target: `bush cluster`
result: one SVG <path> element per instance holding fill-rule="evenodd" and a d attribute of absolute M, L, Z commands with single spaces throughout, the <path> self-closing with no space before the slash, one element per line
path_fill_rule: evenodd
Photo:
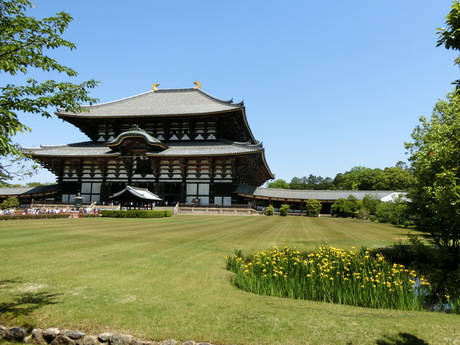
<path fill-rule="evenodd" d="M 4 215 L 0 216 L 0 220 L 14 220 L 35 219 L 50 219 L 65 218 L 69 218 L 69 214 L 59 213 L 61 214 L 48 214 L 28 215 Z"/>
<path fill-rule="evenodd" d="M 123 218 L 155 218 L 172 217 L 172 210 L 101 210 L 100 214 L 102 217 Z"/>
<path fill-rule="evenodd" d="M 51 214 L 47 214 L 23 215 L 6 215 L 0 216 L 0 220 L 12 220 L 41 219 L 52 219 L 65 218 L 69 218 L 69 214 L 67 213 L 63 213 L 55 214 L 49 213 Z M 79 217 L 85 218 L 89 218 L 100 217 L 100 215 L 96 213 L 97 214 L 90 213 L 86 214 L 82 213 Z"/>
<path fill-rule="evenodd" d="M 322 207 L 322 206 L 320 201 L 316 199 L 309 199 L 308 201 L 307 199 L 305 206 L 306 216 L 311 217 L 318 217 L 321 211 Z"/>
<path fill-rule="evenodd" d="M 280 217 L 281 216 L 287 216 L 290 210 L 290 205 L 286 204 L 282 204 L 279 210 Z"/>
<path fill-rule="evenodd" d="M 390 223 L 394 225 L 402 225 L 408 227 L 414 225 L 407 200 L 399 197 L 391 201 L 383 202 L 378 199 L 375 195 L 370 194 L 366 194 L 362 200 L 359 200 L 351 194 L 348 198 L 342 198 L 335 201 L 331 208 L 333 216 L 340 217 L 349 217 L 363 219 L 363 220 L 368 219 L 372 221 L 377 221 L 383 223 Z"/>
<path fill-rule="evenodd" d="M 275 210 L 273 206 L 271 205 L 270 205 L 264 210 L 264 214 L 267 216 L 273 216 L 275 211 L 273 210 Z"/>

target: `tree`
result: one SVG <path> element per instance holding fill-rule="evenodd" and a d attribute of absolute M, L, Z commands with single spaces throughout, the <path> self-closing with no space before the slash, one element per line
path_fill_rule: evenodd
<path fill-rule="evenodd" d="M 306 212 L 306 216 L 311 217 L 318 217 L 321 211 L 322 207 L 321 203 L 319 200 L 315 199 L 310 199 L 306 201 L 305 208 Z"/>
<path fill-rule="evenodd" d="M 18 198 L 14 196 L 10 197 L 9 197 L 0 204 L 0 209 L 11 209 L 19 206 L 20 203 L 19 202 Z"/>
<path fill-rule="evenodd" d="M 284 189 L 288 189 L 290 188 L 289 183 L 282 179 L 278 179 L 268 183 L 268 188 Z"/>
<path fill-rule="evenodd" d="M 415 182 L 414 177 L 411 171 L 400 166 L 396 166 L 394 167 L 389 167 L 384 169 L 381 178 L 377 183 L 375 187 L 376 190 L 407 190 L 411 188 Z"/>
<path fill-rule="evenodd" d="M 72 69 L 63 65 L 48 55 L 51 50 L 64 47 L 72 50 L 76 48 L 74 44 L 60 37 L 73 19 L 71 15 L 62 11 L 54 16 L 39 20 L 25 14 L 26 9 L 33 7 L 31 0 L 0 0 L 0 73 L 11 76 L 26 75 L 32 70 L 47 72 L 58 72 L 68 77 L 75 77 L 79 74 Z M 10 157 L 10 163 L 0 163 L 0 179 L 5 180 L 10 179 L 13 173 L 11 164 L 17 160 L 26 157 L 17 144 L 13 143 L 12 138 L 16 133 L 22 133 L 32 130 L 19 120 L 18 113 L 22 112 L 36 114 L 46 117 L 52 117 L 51 111 L 56 107 L 75 112 L 83 111 L 80 103 L 94 103 L 96 99 L 89 97 L 89 91 L 99 83 L 93 80 L 86 81 L 80 84 L 51 80 L 39 81 L 29 78 L 24 85 L 15 85 L 10 83 L 0 86 L 0 157 Z"/>
<path fill-rule="evenodd" d="M 450 12 L 446 17 L 446 27 L 437 29 L 439 37 L 437 42 L 437 46 L 441 46 L 444 45 L 446 49 L 460 50 L 460 34 L 459 36 L 460 28 L 460 4 L 458 1 L 454 1 Z M 457 91 L 460 87 L 460 80 L 456 80 L 453 84 L 456 84 Z M 457 57 L 454 61 L 455 64 L 460 65 L 460 57 Z"/>
<path fill-rule="evenodd" d="M 447 251 L 455 260 L 459 261 L 460 237 L 460 96 L 455 93 L 450 93 L 445 100 L 439 100 L 436 104 L 430 119 L 420 117 L 420 124 L 416 127 L 411 135 L 413 142 L 404 144 L 411 155 L 410 160 L 416 181 L 413 191 L 408 195 L 412 200 L 412 206 L 417 226 L 422 230 L 429 232 L 431 238 L 436 246 Z"/>
<path fill-rule="evenodd" d="M 394 225 L 400 225 L 406 222 L 410 221 L 410 217 L 408 209 L 408 202 L 401 196 L 391 201 L 385 202 L 380 202 L 376 207 L 375 213 L 379 222 L 386 223 L 390 223 Z"/>
<path fill-rule="evenodd" d="M 291 180 L 290 185 L 290 189 L 309 190 L 326 190 L 333 189 L 333 180 L 329 177 L 324 178 L 320 176 L 316 176 L 311 174 L 307 177 L 303 177 L 301 178 L 295 177 Z"/>
<path fill-rule="evenodd" d="M 332 214 L 341 217 L 353 217 L 357 216 L 357 214 L 362 208 L 362 202 L 352 195 L 348 195 L 347 199 L 343 198 L 338 199 L 332 204 L 331 208 Z"/>
<path fill-rule="evenodd" d="M 372 194 L 366 194 L 363 198 L 362 200 L 363 208 L 365 208 L 368 212 L 371 215 L 375 215 L 375 214 L 377 207 L 381 202 L 379 198 L 376 195 Z"/>
<path fill-rule="evenodd" d="M 305 177 L 302 178 L 294 177 L 289 184 L 290 185 L 290 189 L 300 190 L 304 190 L 307 189 L 306 186 L 305 181 Z"/>

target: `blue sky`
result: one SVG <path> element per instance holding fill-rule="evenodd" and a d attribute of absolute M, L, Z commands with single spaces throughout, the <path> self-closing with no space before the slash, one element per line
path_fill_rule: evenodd
<path fill-rule="evenodd" d="M 257 1 L 175 1 L 137 0 L 132 2 L 107 0 L 87 1 L 35 0 L 36 7 L 29 14 L 39 18 L 50 16 L 60 11 L 68 12 L 75 18 L 63 36 L 77 45 L 77 50 L 58 49 L 51 55 L 80 73 L 74 83 L 93 78 L 103 83 L 91 93 L 103 103 L 149 91 L 153 83 L 160 83 L 160 88 L 191 88 L 196 80 L 201 82 L 204 91 L 218 98 L 245 102 L 248 120 L 255 137 L 264 144 L 268 164 L 276 177 L 289 181 L 294 177 L 313 175 L 333 177 L 354 167 L 384 168 L 406 160 L 404 145 L 422 115 L 429 116 L 436 101 L 452 90 L 451 82 L 459 78 L 460 72 L 453 64 L 456 53 L 436 46 L 436 29 L 443 26 L 452 0 L 405 0 Z M 34 131 L 16 136 L 15 140 L 24 147 L 63 144 L 88 140 L 77 128 L 58 119 L 45 119 L 26 114 L 20 117 Z M 54 175 L 44 170 L 26 181 L 54 182 Z M 29 77 L 66 79 L 62 76 L 30 73 Z"/>

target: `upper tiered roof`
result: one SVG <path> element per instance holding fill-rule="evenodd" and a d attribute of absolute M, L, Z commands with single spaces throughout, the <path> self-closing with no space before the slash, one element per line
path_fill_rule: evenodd
<path fill-rule="evenodd" d="M 233 111 L 244 108 L 244 102 L 237 103 L 233 103 L 233 100 L 225 101 L 214 97 L 197 88 L 187 88 L 183 89 L 178 89 L 152 90 L 141 94 L 115 101 L 89 106 L 83 106 L 87 111 L 77 113 L 69 112 L 59 108 L 56 114 L 63 118 L 70 117 L 111 118 L 133 116 L 137 117 L 142 116 L 163 116 L 180 115 L 209 114 Z"/>

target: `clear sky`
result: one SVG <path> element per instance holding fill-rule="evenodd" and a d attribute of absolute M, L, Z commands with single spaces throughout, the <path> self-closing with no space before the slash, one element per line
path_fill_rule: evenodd
<path fill-rule="evenodd" d="M 404 146 L 421 115 L 429 116 L 436 101 L 452 90 L 451 82 L 459 78 L 460 72 L 453 64 L 456 53 L 436 46 L 436 29 L 444 25 L 452 0 L 329 0 L 261 1 L 253 0 L 213 1 L 101 0 L 87 1 L 35 0 L 36 7 L 29 14 L 39 18 L 50 16 L 60 11 L 68 12 L 75 18 L 63 36 L 77 45 L 77 50 L 60 49 L 52 52 L 52 56 L 80 73 L 74 83 L 93 78 L 103 83 L 91 93 L 102 102 L 112 101 L 149 91 L 153 83 L 160 83 L 159 88 L 191 88 L 196 80 L 201 82 L 203 91 L 224 100 L 244 101 L 249 124 L 257 140 L 263 142 L 268 163 L 275 176 L 289 182 L 293 177 L 313 175 L 333 177 L 354 167 L 385 168 L 407 160 Z M 89 140 L 79 129 L 58 119 L 45 119 L 25 114 L 20 117 L 34 131 L 16 136 L 15 140 L 24 147 L 73 143 Z M 54 182 L 54 174 L 44 171 L 26 181 Z M 30 75 L 40 79 L 56 75 Z"/>

